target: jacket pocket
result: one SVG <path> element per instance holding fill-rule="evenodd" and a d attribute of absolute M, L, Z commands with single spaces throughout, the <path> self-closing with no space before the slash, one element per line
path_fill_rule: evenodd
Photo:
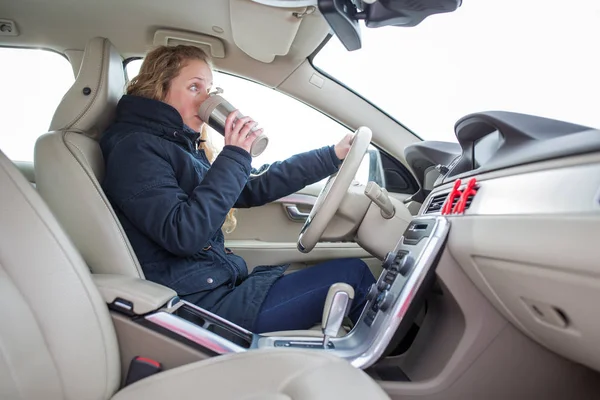
<path fill-rule="evenodd" d="M 247 264 L 243 258 L 237 255 L 232 252 L 227 248 L 225 248 L 225 256 L 228 261 L 236 268 L 238 276 L 238 280 L 242 280 L 247 278 L 248 274 Z"/>
<path fill-rule="evenodd" d="M 230 273 L 227 269 L 220 265 L 211 264 L 207 265 L 198 265 L 193 269 L 179 278 L 168 286 L 177 292 L 179 296 L 184 296 L 205 291 L 212 290 L 230 281 L 231 278 Z"/>

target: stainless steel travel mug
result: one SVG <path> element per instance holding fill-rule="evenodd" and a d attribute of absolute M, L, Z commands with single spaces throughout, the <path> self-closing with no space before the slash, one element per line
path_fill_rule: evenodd
<path fill-rule="evenodd" d="M 222 135 L 225 133 L 225 123 L 226 119 L 231 112 L 235 110 L 233 106 L 219 94 L 221 91 L 215 93 L 211 93 L 207 100 L 206 100 L 200 105 L 198 113 L 199 117 L 211 127 Z M 258 156 L 266 149 L 269 139 L 264 133 L 255 138 L 251 146 L 250 153 L 252 157 Z M 239 114 L 238 119 L 243 116 Z M 255 131 L 254 127 L 251 131 Z"/>

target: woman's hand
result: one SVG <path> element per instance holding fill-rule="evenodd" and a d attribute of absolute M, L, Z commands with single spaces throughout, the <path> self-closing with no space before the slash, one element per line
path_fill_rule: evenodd
<path fill-rule="evenodd" d="M 238 111 L 236 110 L 229 114 L 225 122 L 225 145 L 230 145 L 239 147 L 249 152 L 253 143 L 257 136 L 261 134 L 263 130 L 262 128 L 255 131 L 250 131 L 258 124 L 249 117 L 243 117 L 235 121 L 238 116 Z"/>
<path fill-rule="evenodd" d="M 336 155 L 340 160 L 344 160 L 348 153 L 351 147 L 353 141 L 354 135 L 355 134 L 347 134 L 341 141 L 334 146 L 334 148 Z"/>

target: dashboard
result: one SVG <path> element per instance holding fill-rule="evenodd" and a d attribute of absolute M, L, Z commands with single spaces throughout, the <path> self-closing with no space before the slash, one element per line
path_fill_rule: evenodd
<path fill-rule="evenodd" d="M 497 130 L 488 134 L 487 134 L 481 138 L 476 140 L 473 145 L 473 169 L 477 169 L 486 164 L 494 155 L 502 145 L 504 141 L 502 134 Z"/>
<path fill-rule="evenodd" d="M 595 152 L 600 150 L 600 130 L 584 126 L 537 116 L 501 111 L 490 111 L 467 115 L 455 123 L 456 143 L 426 141 L 407 146 L 405 153 L 406 160 L 421 185 L 421 191 L 414 196 L 414 200 L 423 202 L 435 187 L 455 180 L 479 174 L 542 161 Z"/>
<path fill-rule="evenodd" d="M 468 115 L 457 122 L 455 128 L 457 142 L 451 146 L 433 142 L 424 142 L 408 147 L 405 153 L 424 189 L 427 174 L 436 173 L 435 181 L 427 187 L 418 218 L 437 216 L 449 220 L 450 230 L 445 250 L 493 308 L 516 328 L 539 344 L 568 359 L 600 371 L 600 352 L 595 338 L 600 337 L 600 324 L 588 322 L 600 298 L 600 248 L 596 245 L 600 222 L 600 130 L 566 122 L 528 115 L 505 112 L 487 112 Z M 456 188 L 464 193 L 468 181 L 476 180 L 477 190 L 468 199 L 468 208 L 461 212 L 440 216 L 451 192 Z M 467 301 L 462 309 L 466 320 L 481 318 L 482 314 L 467 315 L 471 303 Z M 438 274 L 442 281 L 449 263 L 442 263 Z M 463 290 L 463 286 L 448 290 L 457 299 Z M 446 274 L 447 286 L 457 276 Z"/>

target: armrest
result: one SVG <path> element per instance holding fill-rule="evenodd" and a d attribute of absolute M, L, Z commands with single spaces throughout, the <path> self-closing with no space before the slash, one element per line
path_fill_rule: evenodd
<path fill-rule="evenodd" d="M 140 315 L 155 311 L 177 295 L 174 290 L 150 281 L 128 276 L 112 274 L 94 274 L 93 279 L 95 283 L 107 304 L 111 304 L 118 299 L 124 300 L 132 304 L 130 312 L 134 314 Z M 127 304 L 122 308 L 126 311 Z"/>

